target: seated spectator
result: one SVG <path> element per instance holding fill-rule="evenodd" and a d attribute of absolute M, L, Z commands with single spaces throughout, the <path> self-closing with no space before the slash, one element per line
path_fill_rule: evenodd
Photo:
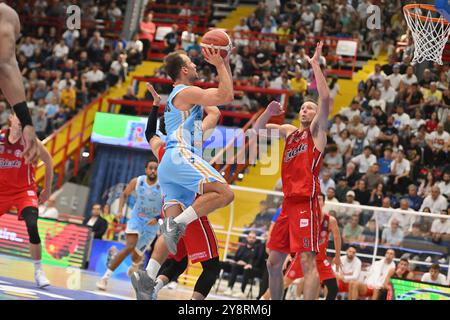
<path fill-rule="evenodd" d="M 329 135 L 334 139 L 336 143 L 337 136 L 338 138 L 344 129 L 345 131 L 346 125 L 342 120 L 341 114 L 340 116 L 339 114 L 335 116 L 333 120 L 333 124 L 330 129 L 329 131 Z"/>
<path fill-rule="evenodd" d="M 414 84 L 416 84 L 418 87 L 418 80 L 415 74 L 414 73 L 414 69 L 412 66 L 408 66 L 406 70 L 406 74 L 403 75 L 401 81 L 404 85 L 410 86 Z"/>
<path fill-rule="evenodd" d="M 383 153 L 383 157 L 382 157 L 378 159 L 379 169 L 379 173 L 383 176 L 387 178 L 387 177 L 391 172 L 391 164 L 393 160 L 393 156 L 392 155 L 393 153 L 392 148 L 388 147 L 384 149 Z"/>
<path fill-rule="evenodd" d="M 38 209 L 39 211 L 39 217 L 43 218 L 54 219 L 58 219 L 59 212 L 57 208 L 55 206 L 56 200 L 54 197 L 50 197 L 44 204 L 40 205 Z"/>
<path fill-rule="evenodd" d="M 391 85 L 393 89 L 397 91 L 399 88 L 402 77 L 402 76 L 400 73 L 400 66 L 399 64 L 395 64 L 393 67 L 393 73 L 388 76 L 387 78 L 390 82 Z"/>
<path fill-rule="evenodd" d="M 370 297 L 374 300 L 378 300 L 379 291 L 375 289 L 381 289 L 384 284 L 389 271 L 390 270 L 395 269 L 395 264 L 394 260 L 395 256 L 395 251 L 392 249 L 388 249 L 385 254 L 385 258 L 381 260 L 377 261 L 370 267 L 369 274 L 363 282 L 357 280 L 349 282 L 349 300 L 357 300 L 361 297 Z"/>
<path fill-rule="evenodd" d="M 94 234 L 94 239 L 102 239 L 102 238 L 106 231 L 108 227 L 108 224 L 106 220 L 101 217 L 102 211 L 101 205 L 97 203 L 92 206 L 91 215 L 90 217 L 86 217 L 83 222 L 83 225 L 85 225 L 92 228 L 92 230 Z"/>
<path fill-rule="evenodd" d="M 389 186 L 391 187 L 391 191 L 402 194 L 406 193 L 407 186 L 412 182 L 409 177 L 410 171 L 410 164 L 408 160 L 404 158 L 404 150 L 399 150 L 395 159 L 391 163 L 391 173 L 390 177 Z"/>
<path fill-rule="evenodd" d="M 130 105 L 121 105 L 119 113 L 121 114 L 132 115 L 137 115 L 137 111 L 135 107 Z M 138 101 L 138 99 L 135 94 L 133 86 L 129 86 L 128 85 L 126 94 L 122 97 L 123 100 Z"/>
<path fill-rule="evenodd" d="M 36 103 L 41 99 L 45 99 L 48 93 L 46 82 L 43 80 L 39 80 L 37 84 L 37 87 L 34 91 L 32 97 L 33 101 Z"/>
<path fill-rule="evenodd" d="M 404 236 L 403 231 L 399 227 L 399 223 L 396 219 L 392 219 L 390 223 L 390 227 L 384 228 L 382 234 L 382 239 L 381 244 L 389 246 L 400 246 L 400 245 L 403 240 Z"/>
<path fill-rule="evenodd" d="M 101 35 L 99 31 L 95 31 L 92 36 L 89 40 L 87 44 L 88 54 L 91 60 L 95 62 L 99 62 L 99 58 L 103 55 L 105 44 L 105 40 Z"/>
<path fill-rule="evenodd" d="M 335 203 L 339 203 L 338 199 L 335 196 L 335 189 L 330 187 L 330 188 L 327 189 L 326 194 L 326 202 L 323 207 L 322 210 L 324 212 L 328 213 L 331 211 L 336 211 L 338 208 L 338 206 L 332 204 Z"/>
<path fill-rule="evenodd" d="M 381 100 L 385 101 L 388 107 L 387 109 L 390 110 L 389 106 L 392 106 L 394 102 L 397 92 L 396 94 L 396 89 L 392 86 L 390 81 L 387 77 L 383 82 L 383 86 L 380 89 L 381 96 L 380 97 Z"/>
<path fill-rule="evenodd" d="M 45 108 L 45 112 L 48 118 L 53 119 L 57 112 L 58 112 L 59 107 L 56 96 L 51 99 L 51 102 L 46 105 Z"/>
<path fill-rule="evenodd" d="M 354 100 L 353 100 L 350 106 L 351 107 L 346 107 L 342 108 L 339 114 L 343 116 L 348 120 L 350 120 L 356 115 L 360 116 L 360 105 L 358 101 Z"/>
<path fill-rule="evenodd" d="M 386 126 L 381 129 L 381 133 L 379 134 L 377 142 L 383 146 L 383 148 L 386 148 L 389 144 L 393 144 L 392 143 L 394 135 L 398 135 L 398 131 L 394 126 L 394 118 L 390 115 L 387 119 Z M 379 123 L 379 119 L 377 119 L 378 124 Z"/>
<path fill-rule="evenodd" d="M 425 235 L 421 229 L 421 223 L 415 222 L 417 223 L 414 223 L 411 229 L 411 231 L 405 234 L 404 240 L 409 240 L 418 241 L 416 240 L 423 241 L 425 237 Z"/>
<path fill-rule="evenodd" d="M 363 227 L 358 224 L 359 222 L 359 214 L 355 213 L 351 215 L 351 221 L 346 224 L 343 230 L 342 234 L 342 238 L 345 243 L 352 243 L 357 242 L 359 241 L 361 236 L 364 229 Z"/>
<path fill-rule="evenodd" d="M 367 190 L 365 181 L 362 179 L 358 181 L 353 190 L 354 190 L 355 194 L 355 200 L 361 204 L 362 205 L 368 205 L 370 200 L 370 192 L 371 191 Z"/>
<path fill-rule="evenodd" d="M 411 120 L 409 115 L 408 114 L 404 112 L 404 108 L 401 104 L 396 107 L 396 113 L 393 113 L 392 115 L 394 119 L 394 127 L 398 130 L 402 137 L 404 137 L 409 136 L 410 128 L 410 124 Z"/>
<path fill-rule="evenodd" d="M 61 91 L 69 85 L 71 87 L 76 85 L 76 82 L 73 78 L 72 80 L 72 76 L 70 72 L 65 72 L 64 75 L 64 79 L 59 82 L 58 86 L 58 90 Z"/>
<path fill-rule="evenodd" d="M 450 199 L 450 172 L 444 172 L 442 181 L 436 184 L 439 188 L 441 192 L 441 194 L 447 197 L 447 199 Z"/>
<path fill-rule="evenodd" d="M 352 140 L 348 137 L 350 137 L 349 131 L 345 129 L 340 132 L 339 136 L 337 136 L 333 137 L 334 140 L 337 146 L 337 150 L 339 155 L 340 156 L 347 160 L 351 158 L 352 146 Z"/>
<path fill-rule="evenodd" d="M 363 153 L 356 156 L 351 159 L 351 162 L 357 165 L 358 165 L 358 170 L 360 174 L 365 174 L 370 166 L 377 162 L 377 160 L 376 156 L 372 153 L 372 149 L 369 145 L 363 148 Z"/>
<path fill-rule="evenodd" d="M 432 171 L 430 170 L 429 170 L 426 175 L 426 178 L 422 180 L 418 190 L 418 195 L 423 198 L 422 199 L 427 197 L 432 194 L 431 193 L 432 187 L 434 187 L 436 183 L 435 181 L 435 177 Z"/>
<path fill-rule="evenodd" d="M 127 54 L 128 58 L 128 62 L 131 66 L 135 66 L 141 64 L 143 57 L 143 44 L 141 40 L 139 40 L 139 34 L 135 33 L 131 41 L 128 41 L 126 49 Z"/>
<path fill-rule="evenodd" d="M 377 211 L 373 213 L 372 219 L 376 219 L 380 227 L 380 228 L 384 228 L 388 226 L 389 226 L 389 221 L 392 214 L 390 211 Z M 394 209 L 391 206 L 391 201 L 389 197 L 384 197 L 382 201 L 382 208 L 390 209 Z"/>
<path fill-rule="evenodd" d="M 32 117 L 33 124 L 37 136 L 40 140 L 44 140 L 46 138 L 47 134 L 46 135 L 48 125 L 48 121 L 47 117 L 45 113 L 45 109 L 39 108 L 37 111 L 37 115 Z"/>
<path fill-rule="evenodd" d="M 368 105 L 373 109 L 376 107 L 378 107 L 384 112 L 386 112 L 386 101 L 382 99 L 381 98 L 381 94 L 380 90 L 376 89 L 373 94 L 373 99 L 370 100 Z"/>
<path fill-rule="evenodd" d="M 273 214 L 268 211 L 268 209 L 267 202 L 263 200 L 263 201 L 260 202 L 260 208 L 259 212 L 255 217 L 253 223 L 255 227 L 260 228 L 264 226 L 265 225 L 269 225 L 271 220 L 272 220 Z"/>
<path fill-rule="evenodd" d="M 450 240 L 450 218 L 437 218 L 432 222 L 431 229 L 431 234 L 432 240 L 433 242 L 438 244 L 447 245 Z M 447 210 L 443 210 L 439 213 L 442 215 L 447 215 Z"/>
<path fill-rule="evenodd" d="M 399 262 L 395 268 L 390 269 L 387 275 L 384 283 L 383 288 L 379 289 L 378 298 L 380 300 L 386 300 L 386 296 L 388 291 L 390 288 L 390 280 L 393 279 L 406 279 L 410 280 L 414 279 L 414 274 L 409 268 L 409 263 L 408 259 L 404 258 L 401 258 Z"/>
<path fill-rule="evenodd" d="M 364 126 L 362 122 L 361 124 L 361 117 L 356 115 L 355 115 L 347 125 L 347 129 L 349 132 L 351 136 L 355 136 L 358 137 L 360 132 L 364 132 Z M 368 142 L 367 138 L 364 134 L 363 136 L 366 138 L 364 140 Z"/>
<path fill-rule="evenodd" d="M 415 215 L 397 212 L 395 212 L 392 216 L 390 220 L 391 221 L 395 219 L 399 222 L 400 227 L 404 233 L 411 231 L 412 229 L 413 224 L 416 222 L 416 218 L 420 220 L 420 217 L 416 217 Z M 400 201 L 400 207 L 399 209 L 406 211 L 414 212 L 414 210 L 409 207 L 409 203 L 407 199 L 403 197 Z"/>
<path fill-rule="evenodd" d="M 421 212 L 426 207 L 430 208 L 432 214 L 433 213 L 438 213 L 442 211 L 443 210 L 447 210 L 448 204 L 448 202 L 446 198 L 440 194 L 440 190 L 438 186 L 433 186 L 431 189 L 431 195 L 427 196 L 424 200 L 420 209 Z"/>
<path fill-rule="evenodd" d="M 432 163 L 437 166 L 448 164 L 449 156 L 448 156 L 450 144 L 450 134 L 444 130 L 443 124 L 439 123 L 437 127 L 436 131 L 431 132 L 426 139 L 428 146 L 431 150 L 432 154 Z"/>
<path fill-rule="evenodd" d="M 86 75 L 86 82 L 89 88 L 95 92 L 96 93 L 102 92 L 105 87 L 104 81 L 105 77 L 104 73 L 103 72 L 100 68 L 99 64 L 95 63 L 92 67 L 85 75 Z"/>
<path fill-rule="evenodd" d="M 370 117 L 368 126 L 366 126 L 364 127 L 364 131 L 366 138 L 369 143 L 369 145 L 374 145 L 376 142 L 381 131 L 379 127 L 377 126 L 377 122 L 375 117 Z"/>
<path fill-rule="evenodd" d="M 381 207 L 382 205 L 383 198 L 385 197 L 384 190 L 384 185 L 383 183 L 379 183 L 376 187 L 371 189 L 372 190 L 370 194 L 369 204 L 370 206 Z"/>
<path fill-rule="evenodd" d="M 165 35 L 164 40 L 165 46 L 164 53 L 167 54 L 168 54 L 174 51 L 176 48 L 178 44 L 178 25 L 174 24 L 172 26 L 172 30 Z"/>
<path fill-rule="evenodd" d="M 421 279 L 421 282 L 429 283 L 434 284 L 443 285 L 447 286 L 448 284 L 445 275 L 440 273 L 440 268 L 439 264 L 432 264 L 430 268 L 428 273 L 424 273 Z"/>
<path fill-rule="evenodd" d="M 241 291 L 236 297 L 244 298 L 244 293 L 247 285 L 250 280 L 254 275 L 257 270 L 255 270 L 253 264 L 257 258 L 257 249 L 258 245 L 256 243 L 256 233 L 252 231 L 248 234 L 246 244 L 239 246 L 231 266 L 231 272 L 228 284 L 228 289 L 223 293 L 226 295 L 233 295 L 233 287 L 235 283 L 238 274 L 243 274 L 243 278 L 241 287 Z"/>
<path fill-rule="evenodd" d="M 52 101 L 57 104 L 61 103 L 60 102 L 60 94 L 57 82 L 54 82 L 51 91 L 47 93 L 47 96 L 45 97 L 45 101 L 47 104 L 52 103 Z M 56 100 L 53 100 L 54 99 Z"/>
<path fill-rule="evenodd" d="M 340 203 L 341 202 L 345 202 L 346 200 L 346 193 L 352 189 L 348 186 L 348 181 L 346 177 L 344 176 L 342 176 L 339 178 L 338 185 L 336 188 L 336 196 Z"/>
<path fill-rule="evenodd" d="M 71 84 L 67 84 L 65 88 L 61 91 L 61 102 L 62 106 L 67 108 L 71 110 L 72 112 L 75 111 L 76 105 L 76 92 L 75 88 Z"/>
<path fill-rule="evenodd" d="M 53 127 L 56 129 L 60 128 L 63 125 L 68 121 L 69 117 L 69 112 L 63 107 L 65 106 L 59 106 L 57 113 L 53 116 L 52 121 Z"/>
<path fill-rule="evenodd" d="M 109 86 L 119 85 L 126 80 L 126 77 L 128 73 L 128 64 L 126 61 L 127 57 L 126 54 L 120 54 L 118 58 L 118 60 L 113 61 L 110 67 L 109 73 L 108 74 Z"/>
<path fill-rule="evenodd" d="M 331 177 L 330 171 L 326 170 L 324 172 L 323 170 L 322 176 L 323 177 L 319 178 L 321 191 L 322 190 L 325 191 L 329 189 L 327 188 L 334 188 L 336 187 L 335 182 Z"/>
<path fill-rule="evenodd" d="M 360 276 L 362 263 L 360 259 L 356 255 L 356 249 L 350 246 L 346 251 L 346 255 L 342 256 L 340 260 L 342 264 L 339 269 L 339 270 L 336 274 L 336 278 L 338 282 L 338 288 L 339 288 L 338 292 L 349 292 L 349 283 L 352 281 L 357 281 Z"/>
<path fill-rule="evenodd" d="M 422 118 L 424 118 L 420 109 L 421 108 L 417 108 L 414 114 L 414 118 L 410 120 L 411 135 L 412 134 L 416 134 L 418 130 L 421 126 L 426 124 L 426 121 Z"/>
<path fill-rule="evenodd" d="M 379 184 L 383 184 L 383 179 L 381 175 L 379 173 L 379 165 L 378 163 L 374 163 L 374 164 L 370 166 L 367 172 L 363 177 L 362 179 L 363 179 L 366 185 L 368 190 L 372 190 L 372 191 L 376 190 L 376 189 Z"/>

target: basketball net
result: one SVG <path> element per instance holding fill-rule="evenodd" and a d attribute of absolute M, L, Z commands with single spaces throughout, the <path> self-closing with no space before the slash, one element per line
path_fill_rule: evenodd
<path fill-rule="evenodd" d="M 414 64 L 426 61 L 432 61 L 442 65 L 442 54 L 449 37 L 450 25 L 432 5 L 411 4 L 404 6 L 403 10 L 409 29 L 410 27 L 414 42 L 414 56 L 412 62 Z"/>

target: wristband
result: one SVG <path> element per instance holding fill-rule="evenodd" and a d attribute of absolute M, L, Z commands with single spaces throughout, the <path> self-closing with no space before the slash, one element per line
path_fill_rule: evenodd
<path fill-rule="evenodd" d="M 15 114 L 20 121 L 22 127 L 22 131 L 27 125 L 33 126 L 30 112 L 28 107 L 25 101 L 23 101 L 13 106 L 13 110 Z"/>

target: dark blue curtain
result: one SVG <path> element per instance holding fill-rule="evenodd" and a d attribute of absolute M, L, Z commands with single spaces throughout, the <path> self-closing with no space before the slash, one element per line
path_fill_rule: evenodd
<path fill-rule="evenodd" d="M 146 162 L 154 157 L 150 151 L 104 145 L 98 144 L 96 147 L 90 186 L 90 192 L 85 212 L 85 215 L 90 215 L 91 208 L 94 203 L 104 204 L 117 197 L 132 178 L 140 175 L 145 174 L 145 166 Z"/>

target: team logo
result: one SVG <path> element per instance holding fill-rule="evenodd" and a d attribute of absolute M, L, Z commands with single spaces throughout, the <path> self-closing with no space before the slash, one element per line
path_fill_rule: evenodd
<path fill-rule="evenodd" d="M 326 258 L 323 262 L 325 266 L 329 266 L 330 264 L 328 260 Z"/>
<path fill-rule="evenodd" d="M 20 158 L 22 155 L 22 151 L 18 149 L 14 151 L 14 155 L 18 158 Z"/>
<path fill-rule="evenodd" d="M 309 220 L 307 219 L 301 219 L 300 222 L 300 228 L 303 228 L 308 226 L 309 224 Z"/>

